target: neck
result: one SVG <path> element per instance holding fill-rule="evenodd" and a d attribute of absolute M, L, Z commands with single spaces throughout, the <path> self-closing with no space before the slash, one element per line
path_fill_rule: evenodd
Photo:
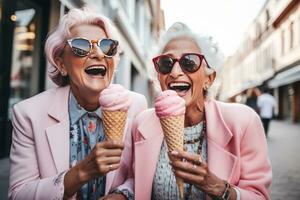
<path fill-rule="evenodd" d="M 204 120 L 205 113 L 204 110 L 204 105 L 197 105 L 195 106 L 189 106 L 186 108 L 185 119 L 185 127 L 193 126 L 199 123 Z"/>
<path fill-rule="evenodd" d="M 79 92 L 79 89 L 74 86 L 71 85 L 71 89 L 73 94 L 80 106 L 84 108 L 85 110 L 90 111 L 94 111 L 100 106 L 99 103 L 99 95 L 101 94 L 95 93 L 85 93 L 83 94 Z"/>

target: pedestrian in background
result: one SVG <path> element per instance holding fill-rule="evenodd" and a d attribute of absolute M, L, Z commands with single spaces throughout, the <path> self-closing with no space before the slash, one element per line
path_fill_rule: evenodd
<path fill-rule="evenodd" d="M 258 107 L 257 104 L 257 99 L 259 95 L 259 91 L 258 88 L 249 88 L 246 93 L 246 100 L 245 104 L 255 110 L 255 112 L 259 113 Z"/>
<path fill-rule="evenodd" d="M 258 97 L 257 104 L 257 105 L 259 109 L 259 114 L 261 118 L 265 132 L 266 138 L 268 135 L 269 125 L 271 120 L 273 117 L 274 110 L 277 105 L 275 98 L 272 95 L 269 88 L 265 86 L 262 90 L 262 94 Z"/>
<path fill-rule="evenodd" d="M 102 110 L 99 101 L 100 94 L 112 86 L 111 82 L 118 63 L 118 45 L 116 29 L 108 19 L 101 15 L 87 10 L 71 9 L 60 21 L 59 25 L 47 38 L 45 49 L 46 56 L 50 64 L 49 76 L 58 87 L 49 90 L 16 104 L 13 108 L 13 126 L 12 143 L 10 157 L 10 168 L 9 199 L 31 200 L 36 199 L 40 200 L 47 199 L 74 199 L 97 200 L 101 198 L 118 200 L 133 199 L 133 179 L 131 171 L 131 143 L 131 121 L 134 116 L 146 108 L 146 100 L 144 96 L 127 90 L 120 86 L 116 89 L 124 93 L 118 93 L 120 97 L 126 96 L 126 105 L 129 105 L 123 141 L 106 140 L 104 133 L 102 119 Z M 115 103 L 125 98 L 115 98 L 111 105 L 120 105 Z"/>

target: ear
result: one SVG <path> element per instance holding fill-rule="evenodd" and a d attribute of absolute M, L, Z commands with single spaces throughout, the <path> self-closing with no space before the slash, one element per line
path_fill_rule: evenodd
<path fill-rule="evenodd" d="M 63 59 L 60 57 L 56 57 L 55 60 L 56 66 L 57 64 L 58 70 L 63 74 L 61 75 L 66 75 L 67 71 L 66 67 L 65 67 Z"/>
<path fill-rule="evenodd" d="M 212 85 L 216 77 L 216 71 L 212 71 L 214 72 L 212 73 L 211 74 L 207 76 L 207 80 L 205 81 L 205 85 L 207 85 L 209 87 Z"/>

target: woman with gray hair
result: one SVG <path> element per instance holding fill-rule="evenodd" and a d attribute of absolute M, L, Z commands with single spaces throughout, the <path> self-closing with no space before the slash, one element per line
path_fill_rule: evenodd
<path fill-rule="evenodd" d="M 202 200 L 206 199 L 229 200 L 241 199 L 246 200 L 260 199 L 261 200 L 270 199 L 268 188 L 271 182 L 272 174 L 267 152 L 267 146 L 259 116 L 251 109 L 243 105 L 223 103 L 210 98 L 207 94 L 216 77 L 216 69 L 221 64 L 220 59 L 222 55 L 216 45 L 212 43 L 211 38 L 195 35 L 184 23 L 175 23 L 164 36 L 161 43 L 159 55 L 152 59 L 162 91 L 155 101 L 155 109 L 149 109 L 144 111 L 137 116 L 133 124 L 135 190 L 136 199 L 143 200 L 155 199 L 160 200 L 179 199 L 179 190 L 176 185 L 176 180 L 183 180 L 184 200 Z M 183 142 L 184 150 L 177 149 L 169 151 L 170 134 L 175 134 L 176 130 L 171 128 L 172 132 L 165 133 L 166 125 L 162 122 L 162 118 L 172 114 L 176 115 L 184 115 Z"/>
<path fill-rule="evenodd" d="M 131 162 L 131 123 L 134 116 L 146 108 L 147 104 L 144 96 L 127 90 L 121 86 L 111 83 L 118 61 L 118 44 L 116 31 L 110 20 L 99 14 L 87 10 L 71 9 L 60 21 L 59 25 L 47 38 L 45 49 L 46 56 L 50 64 L 49 76 L 58 87 L 51 89 L 17 104 L 13 108 L 13 132 L 10 159 L 10 168 L 9 199 L 31 200 L 36 199 L 85 199 L 90 200 L 103 199 L 134 199 Z M 123 118 L 124 136 L 118 140 L 110 140 L 105 133 L 103 108 L 107 109 L 114 108 L 127 109 L 127 118 Z"/>

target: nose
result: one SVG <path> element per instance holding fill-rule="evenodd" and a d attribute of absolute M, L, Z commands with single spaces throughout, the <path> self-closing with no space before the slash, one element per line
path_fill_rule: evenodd
<path fill-rule="evenodd" d="M 96 44 L 98 43 L 94 43 L 93 42 L 91 51 L 88 56 L 92 59 L 92 58 L 96 58 L 101 59 L 105 57 L 104 53 L 102 51 L 98 45 Z"/>
<path fill-rule="evenodd" d="M 170 73 L 170 76 L 173 78 L 177 78 L 179 76 L 183 75 L 184 73 L 181 68 L 179 64 L 179 62 L 175 62 L 175 63 Z"/>

